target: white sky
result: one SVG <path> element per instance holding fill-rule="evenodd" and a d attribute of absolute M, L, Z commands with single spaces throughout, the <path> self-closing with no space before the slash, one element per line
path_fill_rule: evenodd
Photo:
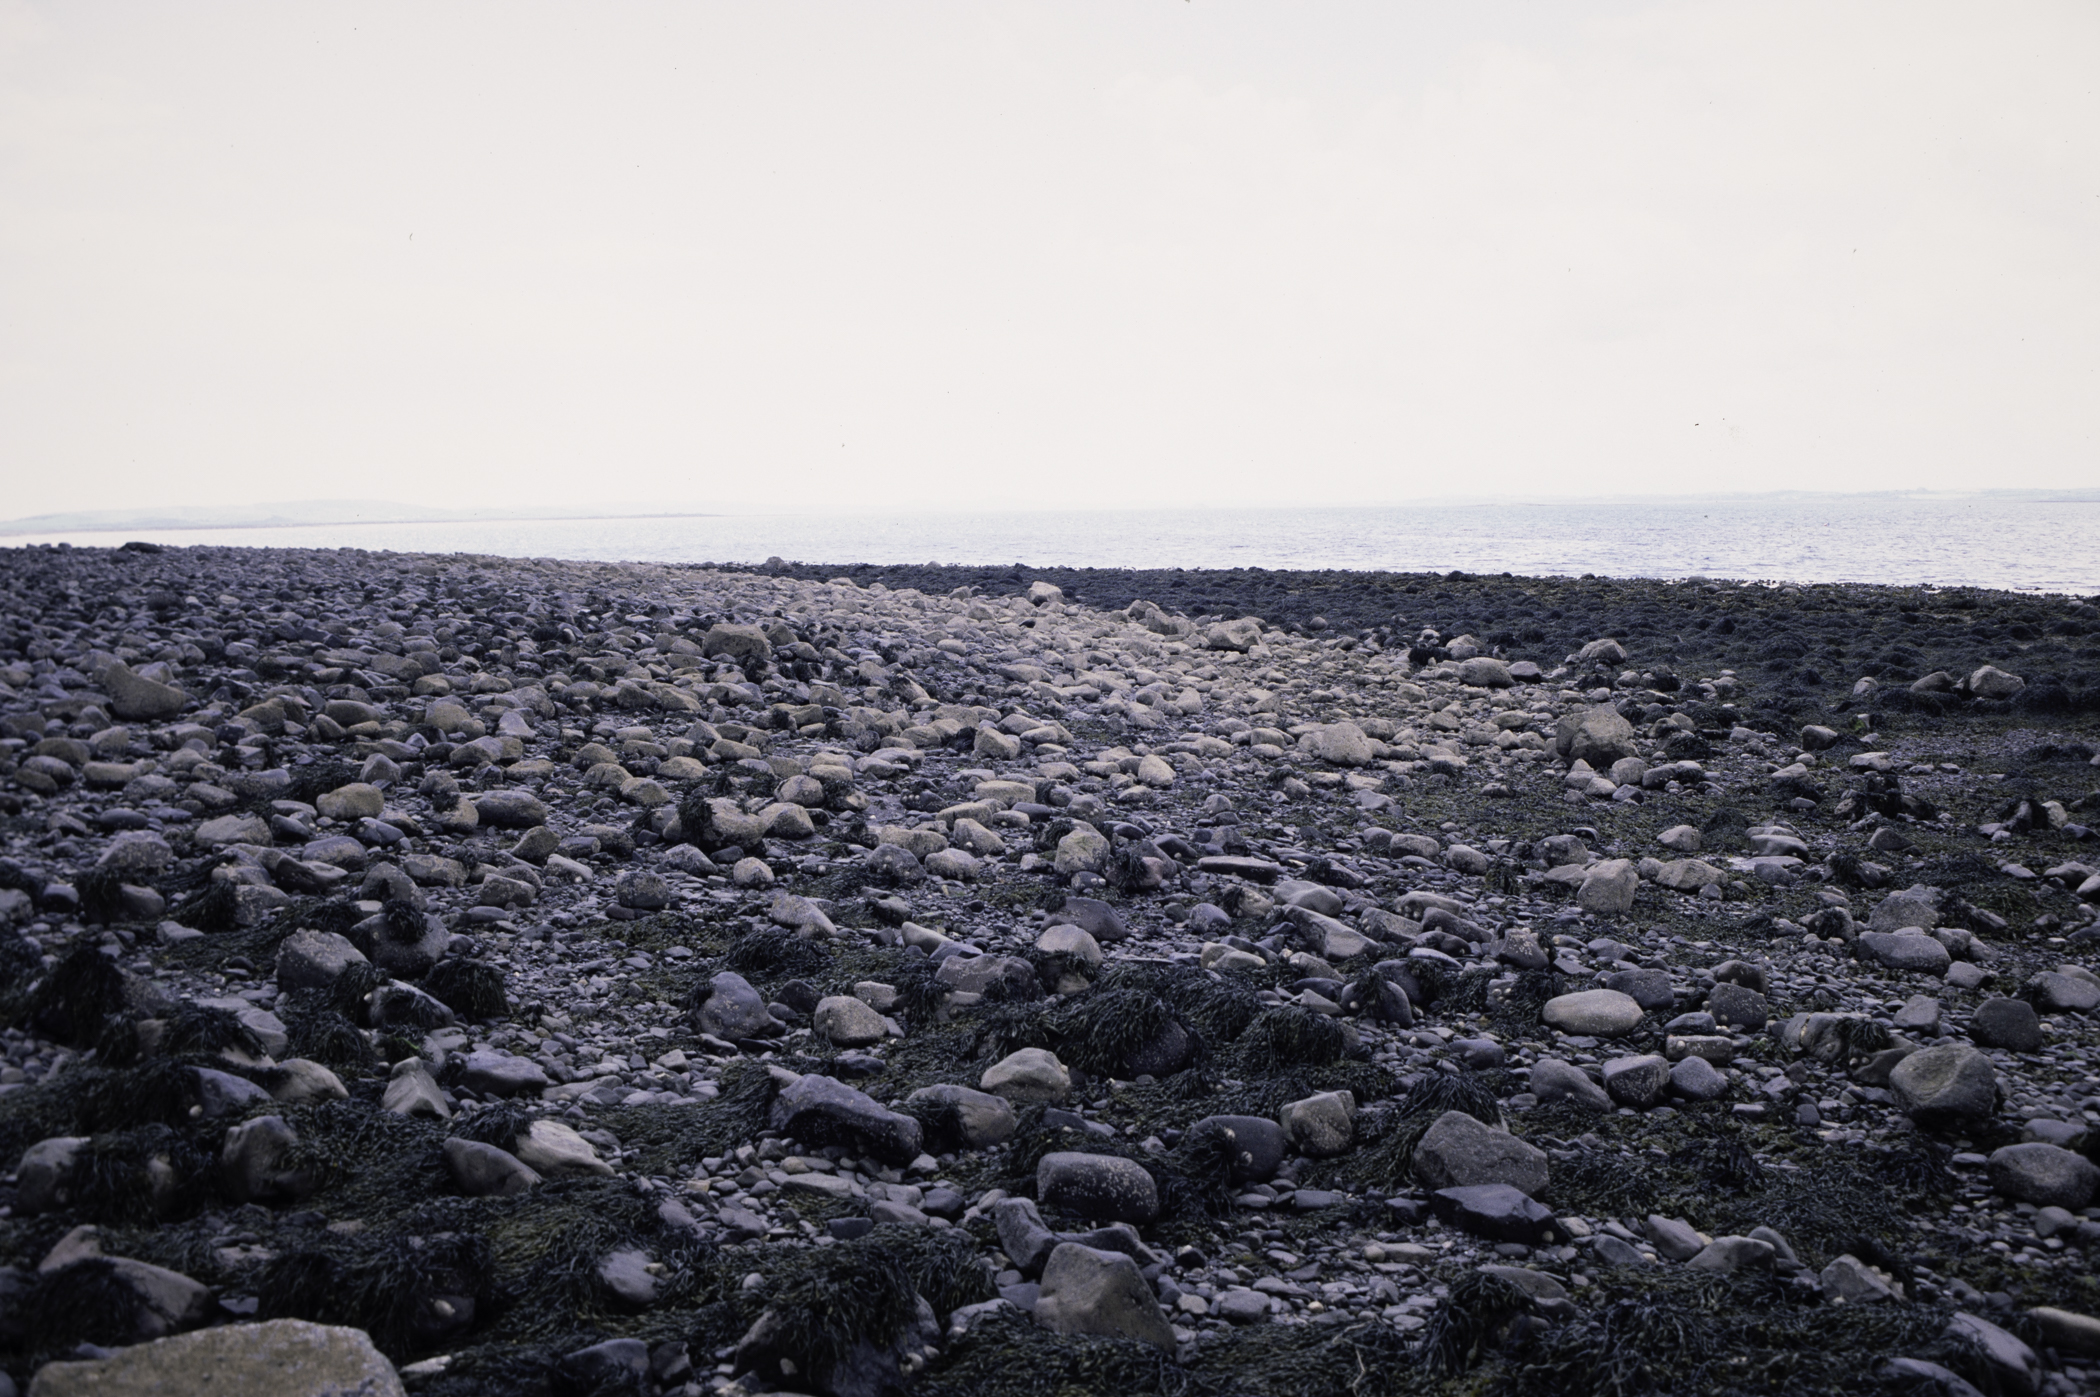
<path fill-rule="evenodd" d="M 1383 502 L 1426 496 L 2095 485 L 2100 467 L 2100 5 L 2071 2 L 1549 4 L 1547 0 L 869 4 L 0 3 L 0 513 L 357 496 L 444 505 L 758 502 L 788 509 Z"/>

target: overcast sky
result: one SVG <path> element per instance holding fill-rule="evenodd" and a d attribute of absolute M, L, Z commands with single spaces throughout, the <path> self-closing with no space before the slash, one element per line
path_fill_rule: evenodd
<path fill-rule="evenodd" d="M 2100 5 L 2059 3 L 1226 3 L 1215 0 L 921 4 L 0 3 L 0 513 L 352 496 L 445 505 L 654 503 L 897 508 L 1394 501 L 1431 496 L 2095 485 L 2100 461 Z"/>

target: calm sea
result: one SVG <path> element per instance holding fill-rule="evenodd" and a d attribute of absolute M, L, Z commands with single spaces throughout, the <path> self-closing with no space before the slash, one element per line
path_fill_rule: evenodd
<path fill-rule="evenodd" d="M 172 545 L 287 546 L 635 561 L 757 563 L 774 556 L 806 563 L 925 563 L 1054 566 L 1399 570 L 1670 578 L 1693 576 L 1775 581 L 1971 585 L 2022 591 L 2100 593 L 2100 497 L 1765 496 L 1716 499 L 1465 504 L 1338 509 L 694 516 L 87 532 L 0 538 L 0 544 L 67 541 L 79 546 L 109 546 L 135 537 Z"/>

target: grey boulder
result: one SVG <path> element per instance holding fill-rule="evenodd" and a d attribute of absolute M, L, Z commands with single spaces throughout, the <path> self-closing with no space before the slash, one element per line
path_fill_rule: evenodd
<path fill-rule="evenodd" d="M 2033 1053 L 2042 1049 L 2044 1041 L 2040 1020 L 2033 1006 L 2023 1000 L 1996 997 L 1983 1000 L 1972 1015 L 1968 1036 L 1981 1047 L 2002 1049 L 2018 1053 Z"/>
<path fill-rule="evenodd" d="M 1728 1080 L 1722 1072 L 1703 1057 L 1687 1056 L 1670 1068 L 1670 1089 L 1685 1098 L 1695 1101 L 1711 1101 L 1725 1094 L 1729 1086 Z"/>
<path fill-rule="evenodd" d="M 1114 1156 L 1060 1150 L 1044 1155 L 1039 1164 L 1036 1177 L 1038 1198 L 1043 1202 L 1090 1219 L 1136 1223 L 1148 1223 L 1158 1215 L 1160 1206 L 1157 1187 L 1150 1173 L 1133 1161 Z"/>
<path fill-rule="evenodd" d="M 1431 1189 L 1462 1188 L 1493 1184 L 1508 1185 L 1530 1196 L 1544 1190 L 1549 1177 L 1546 1153 L 1461 1111 L 1448 1111 L 1438 1117 L 1418 1143 L 1413 1158 L 1414 1171 Z"/>
<path fill-rule="evenodd" d="M 1600 770 L 1607 769 L 1621 758 L 1637 755 L 1632 725 L 1611 706 L 1599 704 L 1559 719 L 1554 736 L 1554 751 L 1562 760 L 1571 763 L 1581 760 Z"/>
<path fill-rule="evenodd" d="M 1038 1323 L 1057 1333 L 1095 1335 L 1138 1340 L 1168 1351 L 1175 1345 L 1172 1331 L 1149 1284 L 1131 1257 L 1067 1242 L 1056 1246 L 1044 1268 L 1035 1313 Z"/>
<path fill-rule="evenodd" d="M 462 1192 L 470 1196 L 512 1196 L 528 1192 L 542 1181 L 541 1176 L 510 1153 L 495 1146 L 454 1137 L 443 1142 L 442 1153 L 447 1169 Z"/>
<path fill-rule="evenodd" d="M 1264 1117 L 1222 1115 L 1202 1118 L 1189 1127 L 1189 1136 L 1212 1135 L 1230 1152 L 1229 1179 L 1235 1184 L 1267 1181 L 1282 1163 L 1288 1147 L 1283 1126 Z"/>
<path fill-rule="evenodd" d="M 1506 1184 L 1486 1184 L 1437 1189 L 1430 1197 L 1432 1211 L 1440 1221 L 1487 1240 L 1534 1245 L 1545 1241 L 1553 1230 L 1553 1213 L 1520 1190 Z"/>
<path fill-rule="evenodd" d="M 1890 969 L 1943 976 L 1951 962 L 1951 956 L 1946 947 L 1932 936 L 1916 933 L 1865 932 L 1854 943 L 1860 955 Z"/>
<path fill-rule="evenodd" d="M 1349 1092 L 1338 1091 L 1321 1093 L 1286 1105 L 1280 1110 L 1278 1121 L 1289 1143 L 1309 1158 L 1330 1158 L 1346 1152 L 1354 1141 L 1355 1100 Z"/>
<path fill-rule="evenodd" d="M 1989 1156 L 1988 1172 L 1993 1188 L 2008 1197 L 2040 1207 L 2055 1206 L 2075 1211 L 2088 1206 L 2100 1181 L 2100 1169 L 2082 1155 L 2055 1145 L 2038 1142 L 2026 1142 L 2001 1147 Z"/>
<path fill-rule="evenodd" d="M 1630 996 L 1611 989 L 1596 989 L 1561 995 L 1550 1000 L 1542 1007 L 1541 1018 L 1546 1024 L 1570 1035 L 1606 1037 L 1619 1036 L 1631 1031 L 1639 1022 L 1643 1013 L 1641 1006 Z"/>
<path fill-rule="evenodd" d="M 917 1119 L 891 1110 L 859 1091 L 819 1074 L 806 1074 L 777 1093 L 769 1114 L 770 1127 L 801 1141 L 817 1145 L 844 1144 L 896 1165 L 907 1164 L 922 1152 L 922 1131 Z"/>
<path fill-rule="evenodd" d="M 224 1326 L 140 1343 L 92 1360 L 51 1362 L 37 1370 L 31 1391 L 37 1397 L 159 1397 L 207 1391 L 218 1397 L 404 1397 L 405 1390 L 394 1368 L 363 1330 L 290 1319 Z"/>
<path fill-rule="evenodd" d="M 1671 1068 L 1666 1059 L 1658 1055 L 1650 1054 L 1614 1059 L 1603 1064 L 1604 1087 L 1609 1096 L 1620 1105 L 1642 1110 L 1658 1105 L 1664 1100 L 1671 1083 Z"/>
<path fill-rule="evenodd" d="M 913 1091 L 905 1101 L 925 1127 L 929 1147 L 945 1149 L 984 1149 L 1010 1140 L 1017 1127 L 1017 1116 L 1012 1104 L 1003 1097 L 956 1084 L 938 1084 Z"/>
<path fill-rule="evenodd" d="M 1529 1078 L 1529 1088 L 1540 1102 L 1566 1101 L 1598 1110 L 1609 1110 L 1613 1102 L 1605 1090 L 1580 1069 L 1561 1059 L 1541 1056 L 1533 1065 Z"/>
<path fill-rule="evenodd" d="M 1734 1027 L 1750 1033 L 1762 1030 L 1769 1021 L 1769 1008 L 1765 995 L 1757 990 L 1722 980 L 1709 993 L 1707 1007 L 1718 1025 Z"/>
<path fill-rule="evenodd" d="M 1998 1090 L 1994 1068 L 1985 1054 L 1965 1044 L 1944 1044 L 1909 1054 L 1890 1071 L 1889 1085 L 1901 1106 L 1917 1123 L 1928 1128 L 1942 1128 L 1988 1119 L 1996 1110 Z"/>
<path fill-rule="evenodd" d="M 695 1020 L 700 1031 L 730 1041 L 778 1036 L 782 1031 L 781 1024 L 769 1013 L 765 1001 L 744 977 L 732 971 L 722 971 L 711 977 L 709 994 L 696 1013 Z"/>

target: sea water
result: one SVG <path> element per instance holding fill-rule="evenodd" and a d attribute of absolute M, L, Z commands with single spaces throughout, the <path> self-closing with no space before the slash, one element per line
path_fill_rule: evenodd
<path fill-rule="evenodd" d="M 2100 593 L 2100 495 L 2026 496 L 1783 495 L 1693 499 L 1546 501 L 1347 508 L 651 516 L 63 533 L 0 539 L 5 544 L 66 541 L 78 546 L 110 546 L 135 538 L 164 544 L 339 548 L 624 561 L 758 563 L 774 557 L 801 563 L 954 564 L 1124 568 L 1385 570 L 1944 585 L 2081 594 Z"/>

